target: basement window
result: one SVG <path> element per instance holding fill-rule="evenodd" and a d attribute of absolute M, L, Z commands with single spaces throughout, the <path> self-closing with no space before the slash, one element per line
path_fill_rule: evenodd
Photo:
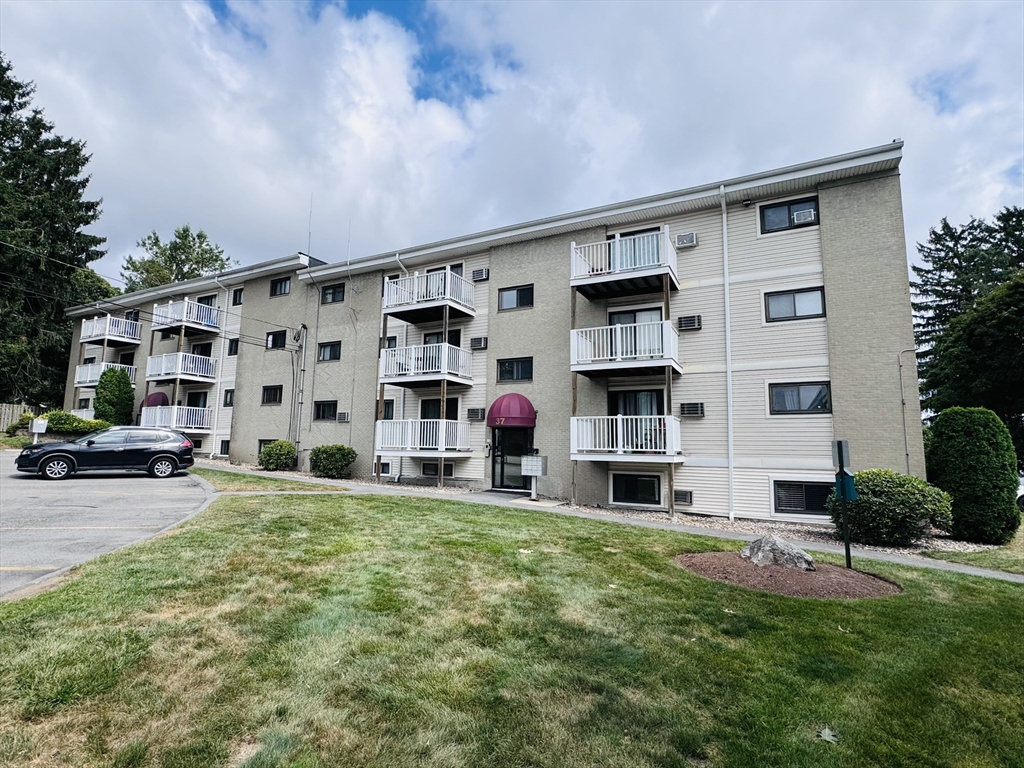
<path fill-rule="evenodd" d="M 828 514 L 826 507 L 827 500 L 834 490 L 833 483 L 813 483 L 776 481 L 774 484 L 775 514 L 799 514 L 822 515 Z"/>

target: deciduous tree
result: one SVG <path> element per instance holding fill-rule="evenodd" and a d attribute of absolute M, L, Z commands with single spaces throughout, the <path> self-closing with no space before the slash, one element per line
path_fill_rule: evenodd
<path fill-rule="evenodd" d="M 161 241 L 159 234 L 155 231 L 138 241 L 137 245 L 148 253 L 147 257 L 137 258 L 127 255 L 121 274 L 126 284 L 125 291 L 135 291 L 190 279 L 223 271 L 236 263 L 224 255 L 223 249 L 210 241 L 206 233 L 201 229 L 195 232 L 187 224 L 176 229 L 173 238 L 165 243 Z"/>

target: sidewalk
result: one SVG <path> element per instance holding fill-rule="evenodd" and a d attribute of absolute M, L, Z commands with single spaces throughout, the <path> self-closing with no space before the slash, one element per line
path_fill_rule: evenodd
<path fill-rule="evenodd" d="M 726 531 L 678 523 L 643 520 L 552 505 L 546 501 L 532 502 L 522 497 L 489 491 L 467 491 L 463 493 L 439 493 L 419 490 L 414 486 L 400 486 L 392 484 L 376 485 L 287 474 L 282 478 L 296 481 L 321 485 L 334 485 L 354 495 L 375 495 L 404 496 L 459 501 L 520 509 L 530 508 L 561 515 L 662 530 L 674 531 L 727 540 L 752 541 L 760 537 L 756 534 Z M 893 563 L 906 566 L 958 573 L 1015 583 L 1024 584 L 1024 575 L 980 568 L 964 564 L 913 556 L 899 555 L 854 547 L 850 548 L 853 557 Z M 842 545 L 799 540 L 786 537 L 788 541 L 805 550 L 843 555 L 845 551 Z M 276 474 L 227 466 L 223 464 L 197 460 L 196 466 L 211 469 L 261 477 L 267 477 Z M 262 492 L 268 494 L 289 493 L 285 492 Z"/>

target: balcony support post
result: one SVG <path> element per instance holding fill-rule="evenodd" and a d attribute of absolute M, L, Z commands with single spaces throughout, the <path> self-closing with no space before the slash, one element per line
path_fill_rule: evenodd
<path fill-rule="evenodd" d="M 575 344 L 575 334 L 577 307 L 577 291 L 575 287 L 570 287 L 570 329 L 571 339 Z M 571 416 L 576 418 L 578 403 L 578 372 L 571 372 Z M 572 479 L 571 498 L 574 506 L 578 506 L 577 477 L 578 462 L 572 459 Z M 571 419 L 571 429 L 575 430 L 577 424 Z M 575 242 L 573 242 L 574 265 L 575 269 Z"/>
<path fill-rule="evenodd" d="M 181 357 L 184 341 L 185 324 L 183 323 L 180 329 L 177 346 L 176 371 L 177 375 L 174 381 L 172 403 L 176 407 L 180 383 L 180 377 L 183 366 L 183 358 Z"/>
<path fill-rule="evenodd" d="M 442 444 L 446 443 L 447 434 L 446 429 L 447 410 L 446 406 L 447 394 L 447 376 L 442 376 L 441 383 L 441 396 L 440 408 L 441 422 L 439 426 L 439 432 L 444 436 L 439 439 Z M 443 309 L 442 350 L 446 349 L 443 344 L 447 342 L 449 331 L 449 306 L 446 302 Z M 438 487 L 443 489 L 444 463 L 443 456 L 439 458 Z M 446 265 L 445 270 L 446 290 L 450 287 L 451 283 L 450 267 Z"/>
<path fill-rule="evenodd" d="M 377 411 L 375 421 L 375 433 L 380 429 L 379 422 L 383 421 L 384 406 L 385 382 L 384 384 L 383 376 L 378 386 Z M 380 343 L 381 355 L 387 347 L 387 335 L 388 315 L 383 312 L 382 327 L 382 333 Z M 381 467 L 382 457 L 379 453 L 375 456 L 376 464 L 375 469 L 376 481 L 379 485 L 381 481 Z"/>
<path fill-rule="evenodd" d="M 666 452 L 674 452 L 674 447 L 670 433 L 670 420 L 673 416 L 672 392 L 673 388 L 673 370 L 672 366 L 665 366 L 665 390 L 666 416 L 665 433 L 667 442 Z M 670 518 L 675 522 L 676 516 L 674 494 L 674 485 L 675 463 L 668 463 L 668 505 Z M 667 321 L 671 322 L 670 289 L 670 278 L 668 274 L 662 274 L 664 310 L 663 318 Z M 663 352 L 667 354 L 667 346 L 664 339 L 665 329 L 663 324 L 662 329 L 663 338 L 662 342 Z"/>

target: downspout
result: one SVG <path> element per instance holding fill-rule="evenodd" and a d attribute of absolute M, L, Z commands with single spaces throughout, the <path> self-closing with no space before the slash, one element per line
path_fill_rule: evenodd
<path fill-rule="evenodd" d="M 307 327 L 303 322 L 300 327 L 301 335 L 300 339 L 301 353 L 301 360 L 298 387 L 298 400 L 296 422 L 296 435 L 295 439 L 296 455 L 297 462 L 300 456 L 301 434 L 301 418 L 303 407 L 304 381 L 304 377 L 306 369 L 306 345 Z"/>
<path fill-rule="evenodd" d="M 720 198 L 722 218 L 723 253 L 724 304 L 725 320 L 725 338 L 727 405 L 727 461 L 729 518 L 732 522 L 735 518 L 734 505 L 734 447 L 731 337 L 730 288 L 728 238 L 728 225 L 725 186 L 720 184 Z"/>
<path fill-rule="evenodd" d="M 904 382 L 903 371 L 902 355 L 908 352 L 916 352 L 915 348 L 901 350 L 898 354 L 898 359 L 899 379 L 901 391 L 901 409 L 907 473 L 909 475 L 911 471 L 910 467 L 909 440 L 907 428 L 905 386 Z"/>

